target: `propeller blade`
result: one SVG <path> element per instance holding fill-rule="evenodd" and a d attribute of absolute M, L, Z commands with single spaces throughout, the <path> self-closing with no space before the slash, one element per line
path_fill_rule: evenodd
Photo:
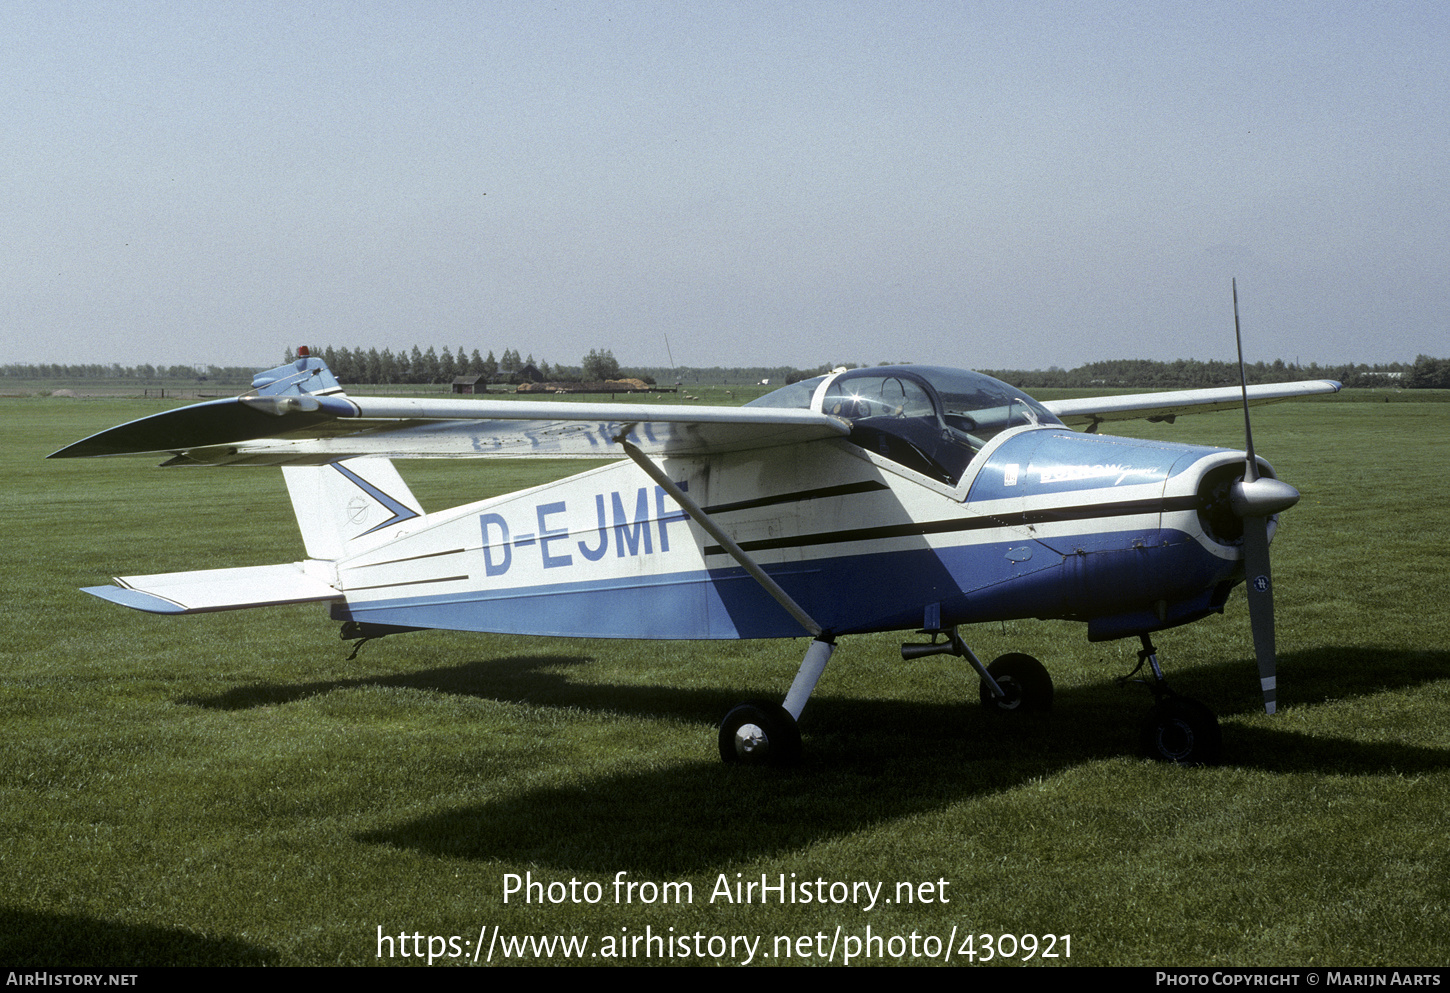
<path fill-rule="evenodd" d="M 1269 549 L 1268 519 L 1264 517 L 1245 517 L 1244 522 L 1244 555 L 1251 626 L 1266 714 L 1276 713 L 1276 671 L 1275 626 L 1272 583 Z"/>
<path fill-rule="evenodd" d="M 1240 367 L 1241 387 L 1243 392 L 1246 448 L 1246 468 L 1245 483 L 1255 483 L 1258 478 L 1257 462 L 1254 449 L 1250 423 L 1246 376 L 1246 368 L 1243 356 L 1235 279 L 1231 282 L 1232 290 L 1236 345 Z"/>
<path fill-rule="evenodd" d="M 1266 714 L 1276 713 L 1276 670 L 1275 629 L 1268 529 L 1269 516 L 1293 505 L 1300 498 L 1296 489 L 1277 480 L 1260 477 L 1251 432 L 1245 365 L 1243 357 L 1235 279 L 1232 283 L 1235 332 L 1244 402 L 1246 453 L 1244 478 L 1231 488 L 1230 503 L 1244 523 L 1243 548 L 1251 626 Z"/>

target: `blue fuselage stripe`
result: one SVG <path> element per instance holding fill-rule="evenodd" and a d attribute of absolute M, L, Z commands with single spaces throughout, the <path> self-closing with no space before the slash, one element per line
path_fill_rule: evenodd
<path fill-rule="evenodd" d="M 1013 617 L 1080 618 L 1149 608 L 1153 603 L 1187 598 L 1232 576 L 1236 563 L 1213 555 L 1186 534 L 1169 528 L 1077 536 L 1073 554 L 1061 555 L 1037 543 L 1027 555 L 1022 541 L 835 556 L 764 567 L 822 625 L 838 634 L 920 627 L 925 605 L 935 605 L 943 625 Z M 704 639 L 801 636 L 801 627 L 738 566 L 645 576 L 358 601 L 336 608 L 344 619 L 447 629 L 592 637 Z"/>

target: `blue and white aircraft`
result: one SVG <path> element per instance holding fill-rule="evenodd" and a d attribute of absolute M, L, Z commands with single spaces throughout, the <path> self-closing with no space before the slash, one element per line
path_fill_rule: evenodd
<path fill-rule="evenodd" d="M 783 704 L 745 702 L 724 717 L 718 743 L 725 762 L 790 763 L 800 755 L 799 717 L 840 637 L 865 632 L 916 630 L 932 640 L 902 647 L 904 658 L 943 653 L 964 657 L 980 675 L 982 703 L 996 712 L 1047 708 L 1052 681 L 1038 660 L 1015 652 L 984 666 L 957 633 L 958 625 L 1013 617 L 1083 620 L 1090 640 L 1139 636 L 1155 702 L 1141 733 L 1146 753 L 1181 764 L 1212 761 L 1221 745 L 1217 720 L 1206 707 L 1169 690 L 1148 635 L 1222 611 L 1233 588 L 1247 578 L 1265 708 L 1276 707 L 1269 544 L 1278 517 L 1299 495 L 1252 453 L 1213 448 L 1097 435 L 1098 423 L 1125 418 L 1170 419 L 1181 414 L 1337 391 L 1329 381 L 1040 403 L 1003 382 L 973 372 L 909 365 L 839 371 L 787 386 L 741 407 L 362 397 L 347 395 L 325 364 L 303 350 L 296 362 L 258 375 L 244 396 L 195 404 L 114 427 L 55 452 L 53 458 L 169 453 L 168 465 L 281 465 L 307 557 L 282 564 L 127 577 L 85 592 L 145 612 L 183 614 L 302 602 L 327 603 L 347 638 L 426 628 L 591 638 L 710 639 L 810 637 L 809 649 Z M 624 457 L 557 482 L 443 511 L 425 512 L 391 462 L 395 458 L 513 458 Z"/>

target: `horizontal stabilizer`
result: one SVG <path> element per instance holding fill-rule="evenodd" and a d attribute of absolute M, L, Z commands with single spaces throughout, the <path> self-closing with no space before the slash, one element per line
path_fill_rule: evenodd
<path fill-rule="evenodd" d="M 115 578 L 119 585 L 83 588 L 83 592 L 135 609 L 162 614 L 187 614 L 276 605 L 326 601 L 342 599 L 342 593 L 326 582 L 304 571 L 302 562 L 274 565 L 184 572 Z"/>

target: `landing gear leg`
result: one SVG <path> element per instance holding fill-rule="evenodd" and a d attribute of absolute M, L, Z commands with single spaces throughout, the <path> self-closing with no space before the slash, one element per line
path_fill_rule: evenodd
<path fill-rule="evenodd" d="M 739 705 L 728 713 L 721 726 L 718 741 L 720 755 L 724 762 L 783 766 L 795 764 L 800 759 L 801 741 L 797 721 L 836 647 L 829 636 L 823 635 L 812 641 L 783 704 L 777 705 L 757 701 Z"/>
<path fill-rule="evenodd" d="M 984 665 L 964 642 L 956 628 L 952 627 L 945 632 L 932 631 L 932 642 L 926 645 L 909 643 L 901 645 L 902 658 L 908 661 L 938 654 L 948 654 L 967 659 L 980 678 L 979 697 L 990 713 L 1007 713 L 1033 711 L 1045 712 L 1051 709 L 1053 690 L 1051 678 L 1045 667 L 1034 657 L 1020 653 L 1011 653 L 998 657 L 989 665 Z M 938 643 L 936 639 L 942 633 L 949 635 L 946 642 Z"/>
<path fill-rule="evenodd" d="M 1222 744 L 1221 731 L 1216 717 L 1210 709 L 1199 701 L 1179 696 L 1168 687 L 1157 658 L 1156 651 L 1148 635 L 1142 634 L 1138 668 L 1118 681 L 1124 685 L 1146 664 L 1150 666 L 1153 678 L 1146 684 L 1155 697 L 1155 704 L 1141 722 L 1139 743 L 1142 754 L 1155 760 L 1189 766 L 1212 764 L 1219 759 Z"/>

